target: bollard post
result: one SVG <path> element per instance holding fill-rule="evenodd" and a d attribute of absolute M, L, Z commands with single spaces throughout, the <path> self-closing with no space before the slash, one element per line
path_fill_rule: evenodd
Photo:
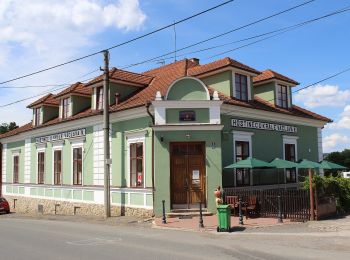
<path fill-rule="evenodd" d="M 166 224 L 168 222 L 166 222 L 165 207 L 165 200 L 162 200 L 162 207 L 163 211 L 162 224 Z"/>
<path fill-rule="evenodd" d="M 245 224 L 243 222 L 242 207 L 242 202 L 240 197 L 239 199 L 239 224 L 241 225 Z"/>
<path fill-rule="evenodd" d="M 204 228 L 203 220 L 202 209 L 202 204 L 203 203 L 199 202 L 200 212 L 199 224 L 199 228 Z"/>
<path fill-rule="evenodd" d="M 281 197 L 282 196 L 278 195 L 278 223 L 283 223 L 282 216 L 281 201 Z"/>

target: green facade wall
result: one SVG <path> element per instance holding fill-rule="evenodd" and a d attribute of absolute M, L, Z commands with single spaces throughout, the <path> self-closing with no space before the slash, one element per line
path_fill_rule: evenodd
<path fill-rule="evenodd" d="M 241 131 L 253 133 L 252 138 L 252 156 L 255 158 L 266 161 L 270 161 L 276 158 L 283 158 L 283 135 L 293 136 L 298 136 L 297 145 L 297 159 L 308 159 L 314 161 L 318 161 L 318 151 L 317 128 L 299 125 L 289 124 L 298 127 L 298 132 L 295 134 L 273 131 L 243 128 L 231 127 L 231 116 L 222 116 L 221 119 L 224 126 L 222 144 L 222 157 L 223 167 L 233 163 L 233 136 L 232 131 Z M 227 186 L 232 186 L 234 182 L 234 178 L 233 171 L 223 171 L 223 183 Z M 269 184 L 275 181 L 277 182 L 270 170 L 259 170 L 258 172 L 262 174 L 266 172 L 265 184 Z M 263 179 L 261 176 L 254 176 L 258 173 L 252 175 L 256 181 Z M 257 121 L 274 123 L 273 121 L 265 120 L 255 120 Z M 237 118 L 240 119 L 248 119 L 246 118 Z"/>
<path fill-rule="evenodd" d="M 116 123 L 112 124 L 112 161 L 116 163 L 112 163 L 112 173 L 113 177 L 112 184 L 113 186 L 122 187 L 126 187 L 129 182 L 128 177 L 128 173 L 127 150 L 127 142 L 126 138 L 128 134 L 137 133 L 141 131 L 148 131 L 145 135 L 144 160 L 145 183 L 146 187 L 152 187 L 152 130 L 149 126 L 152 122 L 149 116 L 148 117 L 140 118 Z"/>
<path fill-rule="evenodd" d="M 19 183 L 24 182 L 24 149 L 25 141 L 17 141 L 19 142 L 15 142 L 7 144 L 7 148 L 6 161 L 7 161 L 6 166 L 6 182 L 12 182 L 13 180 L 13 154 L 19 152 L 19 180 L 18 178 Z"/>
<path fill-rule="evenodd" d="M 43 123 L 50 121 L 50 120 L 58 117 L 59 113 L 59 107 L 44 106 L 42 107 L 43 115 Z"/>
<path fill-rule="evenodd" d="M 110 103 L 111 105 L 115 104 L 115 94 L 118 93 L 120 94 L 120 99 L 123 100 L 134 92 L 138 90 L 139 88 L 137 87 L 125 85 L 112 83 L 111 85 L 110 83 Z"/>
<path fill-rule="evenodd" d="M 73 95 L 71 96 L 72 106 L 72 115 L 74 115 L 85 110 L 89 108 L 91 104 L 91 99 L 90 97 L 86 97 Z"/>
<path fill-rule="evenodd" d="M 168 95 L 167 96 L 167 100 L 206 100 L 208 99 L 207 94 L 207 92 L 201 83 L 196 80 L 190 78 L 187 78 L 180 80 L 173 85 L 169 91 Z"/>
<path fill-rule="evenodd" d="M 166 212 L 170 211 L 170 142 L 195 141 L 205 142 L 206 150 L 205 148 L 206 156 L 206 179 L 207 201 L 207 207 L 211 212 L 215 212 L 215 207 L 216 209 L 213 192 L 217 186 L 222 184 L 221 143 L 221 131 L 162 131 L 160 132 L 155 132 L 155 142 L 154 147 L 156 155 L 154 159 L 155 167 L 155 188 L 154 209 L 157 216 L 161 216 L 162 204 L 162 200 L 166 200 Z M 189 141 L 186 137 L 187 132 L 191 135 L 191 139 Z M 163 143 L 161 140 L 161 135 L 163 138 Z M 211 146 L 214 142 L 215 146 Z"/>
<path fill-rule="evenodd" d="M 275 92 L 275 84 L 274 82 L 270 82 L 268 83 L 256 86 L 253 87 L 253 94 L 273 104 L 275 104 L 276 95 Z"/>
<path fill-rule="evenodd" d="M 166 110 L 166 123 L 168 124 L 181 123 L 186 123 L 190 124 L 195 123 L 208 123 L 210 122 L 209 115 L 209 109 L 207 108 L 184 109 L 173 108 L 169 108 L 167 109 Z M 179 121 L 179 113 L 182 111 L 193 111 L 195 112 L 196 120 L 194 121 Z"/>
<path fill-rule="evenodd" d="M 202 79 L 202 80 L 206 85 L 211 87 L 216 90 L 228 96 L 232 96 L 232 72 L 230 71 L 224 71 L 226 72 L 219 73 Z"/>

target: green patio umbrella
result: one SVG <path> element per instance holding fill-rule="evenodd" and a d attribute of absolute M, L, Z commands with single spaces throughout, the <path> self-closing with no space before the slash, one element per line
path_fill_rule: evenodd
<path fill-rule="evenodd" d="M 320 163 L 323 167 L 323 169 L 334 170 L 338 169 L 340 170 L 347 169 L 347 168 L 341 165 L 331 162 L 324 160 Z"/>
<path fill-rule="evenodd" d="M 275 168 L 270 163 L 254 158 L 249 157 L 249 158 L 237 162 L 232 164 L 225 167 L 223 168 L 225 169 L 244 168 Z"/>
<path fill-rule="evenodd" d="M 269 163 L 276 168 L 280 169 L 297 168 L 298 168 L 298 164 L 294 162 L 278 158 L 276 158 Z"/>
<path fill-rule="evenodd" d="M 309 181 L 310 199 L 310 207 L 311 217 L 310 215 L 311 220 L 315 220 L 314 207 L 314 201 L 313 184 L 312 182 L 313 170 L 317 168 L 321 169 L 325 168 L 319 163 L 315 162 L 305 159 L 304 159 L 298 162 L 298 168 L 301 168 L 308 169 L 309 177 Z"/>
<path fill-rule="evenodd" d="M 270 162 L 271 165 L 278 169 L 282 169 L 297 168 L 298 166 L 298 164 L 294 162 L 278 158 L 276 158 Z M 277 169 L 278 185 L 280 185 L 280 173 Z M 285 171 L 284 173 L 284 179 L 285 177 Z"/>
<path fill-rule="evenodd" d="M 324 167 L 319 163 L 311 161 L 306 159 L 304 159 L 300 160 L 297 164 L 299 166 L 297 166 L 298 168 L 309 169 L 314 169 L 318 168 L 320 169 L 324 169 Z"/>

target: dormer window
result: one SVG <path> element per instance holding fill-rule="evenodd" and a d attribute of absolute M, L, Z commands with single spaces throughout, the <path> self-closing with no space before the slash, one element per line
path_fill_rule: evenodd
<path fill-rule="evenodd" d="M 103 87 L 98 87 L 96 90 L 96 109 L 98 110 L 102 110 L 103 108 L 103 98 L 104 100 L 103 93 Z"/>
<path fill-rule="evenodd" d="M 287 109 L 288 107 L 288 88 L 287 86 L 278 84 L 277 87 L 277 106 Z"/>
<path fill-rule="evenodd" d="M 41 108 L 35 108 L 34 111 L 34 118 L 35 126 L 39 126 L 40 124 L 41 112 Z"/>
<path fill-rule="evenodd" d="M 235 73 L 235 98 L 239 99 L 240 100 L 247 101 L 248 99 L 248 80 L 246 75 Z"/>
<path fill-rule="evenodd" d="M 69 98 L 66 98 L 62 100 L 62 118 L 65 119 L 63 118 L 68 118 L 69 116 Z"/>

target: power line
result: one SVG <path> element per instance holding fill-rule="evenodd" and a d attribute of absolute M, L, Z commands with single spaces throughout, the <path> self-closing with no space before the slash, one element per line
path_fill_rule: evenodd
<path fill-rule="evenodd" d="M 67 86 L 72 84 L 70 83 L 63 83 L 59 84 L 54 84 L 38 85 L 34 85 L 16 86 L 0 86 L 0 89 L 18 89 L 35 88 L 39 88 L 54 87 Z M 89 75 L 98 71 L 100 71 L 100 69 L 96 69 L 96 70 L 91 71 L 79 77 L 74 80 L 71 82 L 79 80 L 80 78 L 84 78 L 85 76 Z"/>
<path fill-rule="evenodd" d="M 292 92 L 293 94 L 305 89 L 309 88 L 316 85 L 328 80 L 336 77 L 349 71 L 350 71 L 350 67 L 347 68 L 343 70 L 333 74 L 327 77 L 313 83 L 299 89 Z M 265 101 L 267 101 L 268 102 L 276 100 L 274 99 L 270 99 Z"/>
<path fill-rule="evenodd" d="M 181 48 L 176 51 L 181 51 L 201 44 L 218 38 L 229 34 L 251 26 L 261 22 L 272 18 L 280 15 L 298 8 L 311 3 L 315 1 L 316 0 L 311 0 L 298 5 L 297 5 L 281 11 L 265 17 L 254 21 L 244 25 L 219 34 L 203 40 L 192 44 Z M 147 62 L 151 62 L 161 58 L 175 53 L 175 51 L 172 51 L 165 54 L 154 57 L 149 59 L 122 67 L 122 69 L 124 69 L 132 67 L 143 64 Z"/>
<path fill-rule="evenodd" d="M 18 100 L 2 105 L 0 105 L 0 108 L 2 108 L 19 103 L 24 101 L 29 100 L 33 98 L 38 97 L 43 95 L 48 94 L 55 91 L 61 90 L 67 88 L 67 85 L 63 86 L 57 87 L 55 87 L 48 90 L 32 96 Z M 83 83 L 89 81 L 97 77 L 91 77 L 93 78 L 89 78 L 82 81 L 80 82 Z"/>
<path fill-rule="evenodd" d="M 323 82 L 338 76 L 347 72 L 350 71 L 350 67 L 341 71 L 331 75 L 323 79 L 306 86 L 292 92 L 292 93 L 296 93 L 300 91 L 316 85 Z"/>
<path fill-rule="evenodd" d="M 281 28 L 275 30 L 252 36 L 238 40 L 218 45 L 213 46 L 198 50 L 177 55 L 177 57 L 182 57 L 187 55 L 206 51 L 214 49 L 219 48 L 236 43 L 247 41 L 252 39 L 259 38 L 266 35 L 274 34 L 273 36 L 264 38 L 260 40 L 244 45 L 238 47 L 234 49 L 229 50 L 225 52 L 224 53 L 229 52 L 246 47 L 253 44 L 266 40 L 270 38 L 275 37 L 286 32 L 305 26 L 309 24 L 329 17 L 340 14 L 344 12 L 350 11 L 350 6 L 349 6 L 347 7 L 346 7 L 319 17 L 305 21 L 302 22 L 294 25 Z M 167 57 L 162 59 L 167 59 L 171 59 L 174 57 Z M 221 54 L 215 55 L 216 56 L 223 54 L 222 52 Z"/>
<path fill-rule="evenodd" d="M 121 43 L 117 44 L 106 49 L 106 50 L 110 50 L 130 43 L 146 37 L 166 29 L 189 20 L 206 13 L 214 10 L 220 7 L 230 3 L 234 1 L 235 0 L 229 0 L 210 8 L 190 16 L 157 29 L 150 32 Z M 95 52 L 72 60 L 43 69 L 27 74 L 1 82 L 0 81 L 0 85 L 11 82 L 34 75 L 50 70 L 70 64 L 79 61 L 96 55 L 101 53 L 104 50 L 100 50 L 100 51 Z M 311 0 L 313 1 L 308 1 L 311 2 L 316 0 Z"/>

